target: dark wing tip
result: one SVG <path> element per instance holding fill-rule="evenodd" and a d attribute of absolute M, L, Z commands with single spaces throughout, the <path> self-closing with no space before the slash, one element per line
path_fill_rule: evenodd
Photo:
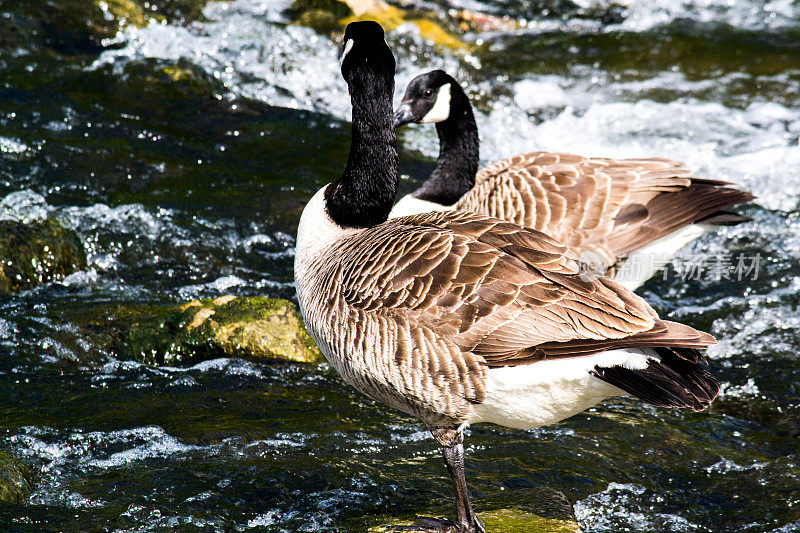
<path fill-rule="evenodd" d="M 598 378 L 623 390 L 629 394 L 652 405 L 660 407 L 687 408 L 693 411 L 701 411 L 707 408 L 718 395 L 720 386 L 718 381 L 708 370 L 705 361 L 696 350 L 681 348 L 655 348 L 662 361 L 652 359 L 646 369 L 633 369 L 617 366 L 606 368 L 596 366 L 592 374 Z"/>
<path fill-rule="evenodd" d="M 734 226 L 743 223 L 752 221 L 753 218 L 730 211 L 718 211 L 696 221 L 697 223 L 718 226 Z"/>

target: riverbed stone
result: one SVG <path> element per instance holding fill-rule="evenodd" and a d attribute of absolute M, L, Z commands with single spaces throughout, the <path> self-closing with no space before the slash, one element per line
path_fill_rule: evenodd
<path fill-rule="evenodd" d="M 253 361 L 286 361 L 316 364 L 324 359 L 303 325 L 302 319 L 292 303 L 286 300 L 260 297 L 244 297 L 224 296 L 219 298 L 198 300 L 178 305 L 144 309 L 126 308 L 116 312 L 122 322 L 132 322 L 129 329 L 123 333 L 122 349 L 128 357 L 151 364 L 170 365 L 224 357 L 235 357 Z"/>
<path fill-rule="evenodd" d="M 23 222 L 14 220 L 0 220 L 0 293 L 10 295 L 50 282 L 60 280 L 70 274 L 86 267 L 86 256 L 77 234 L 72 230 L 65 228 L 53 219 Z"/>
<path fill-rule="evenodd" d="M 22 503 L 30 496 L 32 489 L 32 475 L 30 466 L 15 455 L 5 450 L 0 450 L 0 502 L 16 504 Z"/>
<path fill-rule="evenodd" d="M 487 533 L 580 533 L 581 530 L 575 518 L 572 506 L 564 494 L 548 487 L 538 487 L 521 491 L 514 491 L 507 502 L 510 507 L 477 513 L 484 522 Z M 399 519 L 368 529 L 372 533 L 414 532 L 437 533 L 441 531 L 427 526 L 423 517 L 416 520 Z"/>

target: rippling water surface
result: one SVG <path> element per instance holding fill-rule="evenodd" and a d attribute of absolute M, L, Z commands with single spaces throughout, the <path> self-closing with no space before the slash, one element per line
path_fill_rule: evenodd
<path fill-rule="evenodd" d="M 342 170 L 349 140 L 349 100 L 337 66 L 338 42 L 284 20 L 284 1 L 235 0 L 207 5 L 203 20 L 132 26 L 96 46 L 69 46 L 48 35 L 47 24 L 20 42 L 0 40 L 0 218 L 56 218 L 82 235 L 89 255 L 89 268 L 58 283 L 0 300 L 0 447 L 13 450 L 35 467 L 34 493 L 27 503 L 0 506 L 2 520 L 23 530 L 180 530 L 356 531 L 390 517 L 450 513 L 451 490 L 436 447 L 418 422 L 374 403 L 349 389 L 329 367 L 273 366 L 218 359 L 187 368 L 155 368 L 123 360 L 79 326 L 81 313 L 119 304 L 156 304 L 228 294 L 294 297 L 291 268 L 297 218 L 307 198 Z M 796 1 L 634 0 L 627 5 L 585 1 L 453 0 L 452 6 L 525 21 L 511 29 L 464 34 L 470 52 L 436 48 L 408 24 L 388 34 L 398 60 L 398 95 L 412 77 L 430 68 L 445 68 L 464 82 L 475 102 L 485 161 L 536 148 L 606 156 L 665 156 L 683 161 L 701 176 L 733 181 L 760 195 L 745 211 L 754 222 L 708 234 L 682 252 L 682 259 L 758 256 L 760 268 L 743 279 L 683 279 L 673 270 L 667 280 L 652 280 L 640 291 L 662 314 L 711 332 L 722 340 L 709 354 L 724 391 L 709 412 L 697 414 L 659 410 L 620 398 L 548 429 L 525 431 L 473 426 L 467 439 L 470 484 L 479 509 L 502 508 L 542 483 L 567 494 L 585 531 L 800 532 L 800 372 L 798 368 L 800 285 L 800 8 Z M 414 127 L 400 133 L 404 191 L 430 173 L 438 146 L 432 128 Z M 38 16 L 18 3 L 0 2 L 3 25 Z M 447 13 L 444 2 L 421 2 L 421 6 Z"/>

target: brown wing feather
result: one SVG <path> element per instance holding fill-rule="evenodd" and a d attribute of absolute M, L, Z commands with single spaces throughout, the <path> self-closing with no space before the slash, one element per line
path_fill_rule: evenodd
<path fill-rule="evenodd" d="M 325 354 L 337 354 L 330 360 L 347 381 L 370 396 L 402 411 L 421 416 L 432 426 L 459 423 L 467 417 L 473 403 L 483 402 L 486 392 L 486 373 L 490 367 L 526 364 L 552 357 L 576 357 L 618 347 L 655 346 L 702 348 L 715 342 L 712 337 L 685 326 L 660 321 L 645 301 L 608 278 L 581 278 L 581 264 L 566 246 L 540 232 L 473 213 L 453 211 L 401 217 L 340 239 L 315 266 L 315 290 L 301 300 L 314 336 L 322 341 Z"/>
<path fill-rule="evenodd" d="M 456 208 L 498 218 L 545 232 L 580 253 L 589 249 L 603 258 L 607 266 L 617 265 L 625 255 L 684 226 L 703 219 L 724 208 L 751 200 L 753 196 L 720 181 L 689 178 L 690 171 L 678 162 L 666 159 L 625 159 L 587 158 L 570 154 L 531 152 L 499 161 L 479 171 L 476 177 L 476 186 L 456 204 Z"/>
<path fill-rule="evenodd" d="M 687 327 L 668 328 L 642 299 L 607 278 L 581 279 L 581 264 L 567 247 L 539 232 L 501 221 L 463 212 L 439 212 L 394 219 L 373 229 L 350 248 L 360 252 L 349 268 L 356 269 L 365 264 L 381 265 L 381 271 L 368 270 L 369 276 L 360 276 L 348 271 L 343 294 L 347 303 L 365 310 L 378 310 L 382 313 L 396 312 L 413 320 L 413 325 L 433 331 L 457 345 L 462 352 L 474 354 L 480 362 L 491 366 L 501 359 L 504 365 L 531 361 L 531 354 L 568 356 L 573 345 L 577 356 L 615 347 L 658 345 L 708 346 L 714 339 Z"/>

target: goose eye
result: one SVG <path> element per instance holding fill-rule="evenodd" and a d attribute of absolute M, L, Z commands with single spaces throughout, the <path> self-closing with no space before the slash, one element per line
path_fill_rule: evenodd
<path fill-rule="evenodd" d="M 426 89 L 424 92 L 424 96 L 428 97 L 432 96 L 433 92 L 433 90 L 431 89 Z"/>

